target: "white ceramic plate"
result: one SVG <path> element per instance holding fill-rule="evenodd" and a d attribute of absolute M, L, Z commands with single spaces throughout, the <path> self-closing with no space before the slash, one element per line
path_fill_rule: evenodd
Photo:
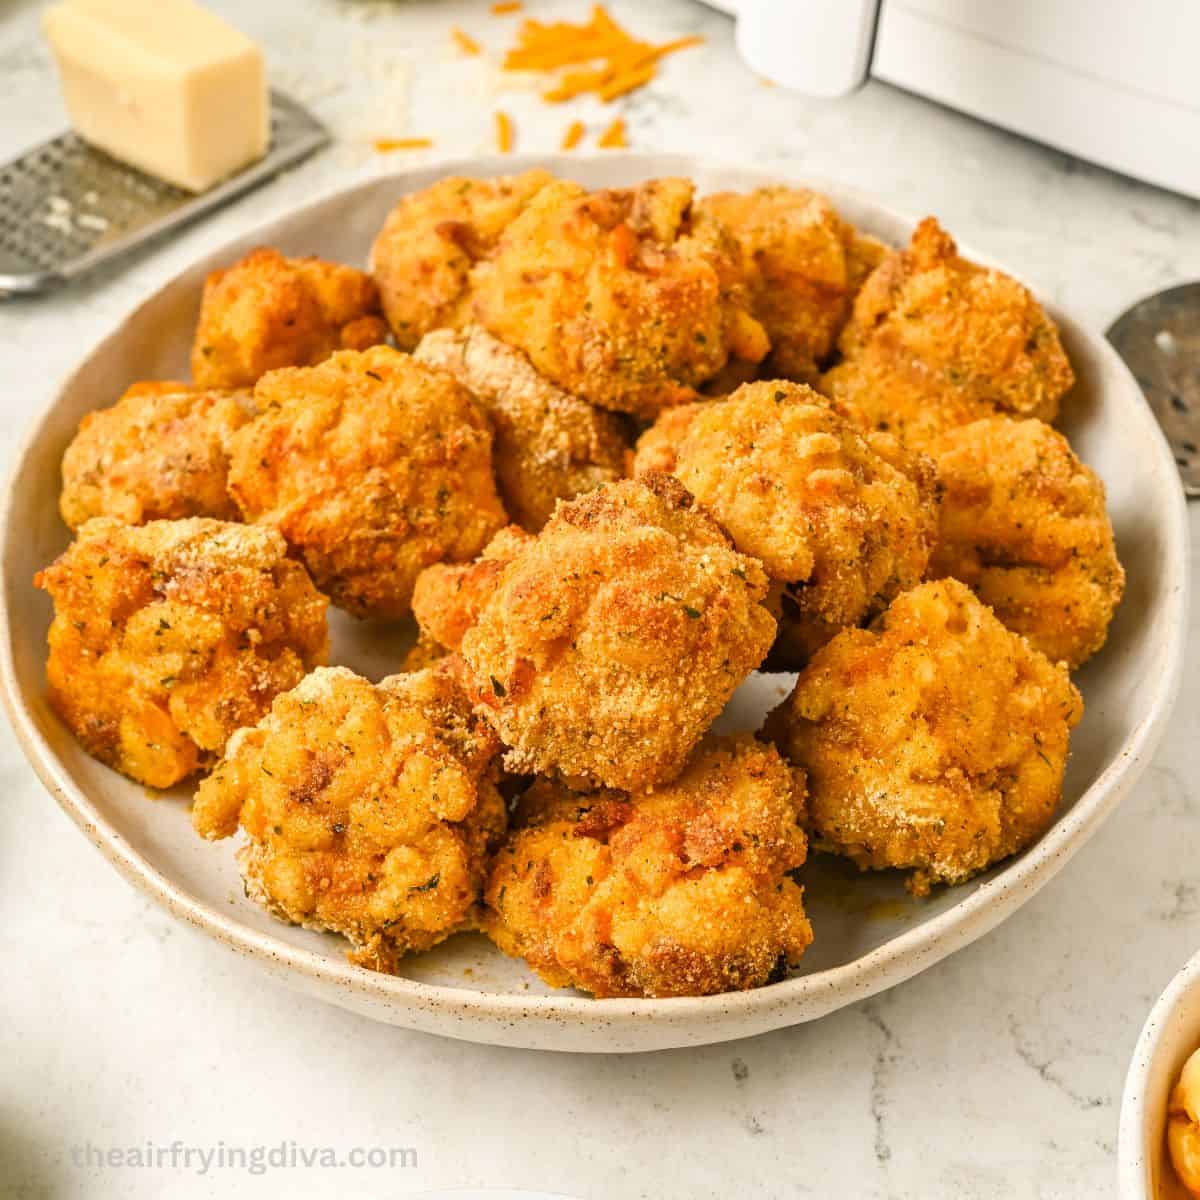
<path fill-rule="evenodd" d="M 606 1052 L 658 1049 L 737 1038 L 816 1018 L 910 977 L 990 930 L 1046 883 L 1081 846 L 1129 789 L 1152 753 L 1176 692 L 1182 658 L 1187 546 L 1182 495 L 1170 454 L 1131 376 L 1104 340 L 1054 310 L 1080 381 L 1065 407 L 1064 426 L 1079 453 L 1104 476 L 1129 584 L 1105 650 L 1077 677 L 1088 709 L 1075 734 L 1061 811 L 1053 827 L 1030 851 L 971 883 L 916 902 L 893 875 L 859 875 L 841 861 L 817 858 L 804 870 L 816 940 L 795 977 L 757 991 L 698 999 L 597 1001 L 544 988 L 520 963 L 505 959 L 479 936 L 463 936 L 405 962 L 403 976 L 387 977 L 348 966 L 340 940 L 278 923 L 243 897 L 230 844 L 205 845 L 189 829 L 186 788 L 160 801 L 86 756 L 47 707 L 42 670 L 50 604 L 29 582 L 69 541 L 56 513 L 60 456 L 86 411 L 111 403 L 129 381 L 184 373 L 204 274 L 262 243 L 359 264 L 396 197 L 450 172 L 492 176 L 539 164 L 590 186 L 618 185 L 665 173 L 691 175 L 702 191 L 784 182 L 817 183 L 852 222 L 891 242 L 906 241 L 913 222 L 885 206 L 821 181 L 798 180 L 673 156 L 599 155 L 595 157 L 482 159 L 441 165 L 372 180 L 328 197 L 220 249 L 152 296 L 89 354 L 52 397 L 20 460 L 2 511 L 3 575 L 0 677 L 17 733 L 34 768 L 58 801 L 125 877 L 176 915 L 258 964 L 266 974 L 379 1020 L 452 1036 L 515 1046 Z M 397 666 L 409 632 L 372 630 L 339 617 L 334 621 L 334 658 L 379 678 Z M 754 676 L 722 719 L 725 726 L 753 727 L 784 692 L 787 678 Z"/>
<path fill-rule="evenodd" d="M 1160 1188 L 1160 1179 L 1165 1170 L 1170 1175 L 1164 1142 L 1168 1097 L 1188 1057 L 1200 1046 L 1200 954 L 1195 955 L 1174 978 L 1156 1002 L 1140 1034 L 1127 1075 L 1120 1114 L 1118 1148 L 1120 1200 L 1168 1200 L 1169 1195 L 1187 1195 L 1178 1185 L 1173 1193 Z"/>

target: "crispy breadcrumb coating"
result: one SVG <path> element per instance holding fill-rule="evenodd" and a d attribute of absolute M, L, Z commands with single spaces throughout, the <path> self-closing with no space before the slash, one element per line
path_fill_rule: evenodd
<path fill-rule="evenodd" d="M 551 772 L 580 785 L 641 788 L 673 778 L 737 686 L 762 661 L 773 639 L 776 624 L 761 603 L 768 583 L 760 564 L 734 551 L 715 522 L 697 507 L 679 482 L 665 475 L 647 475 L 638 480 L 613 483 L 562 505 L 539 535 L 520 550 L 501 574 L 497 588 L 461 642 L 474 693 L 508 749 L 504 765 L 516 773 Z"/>
<path fill-rule="evenodd" d="M 105 517 L 85 523 L 68 551 L 35 577 L 35 584 L 49 591 L 56 611 L 49 633 L 48 681 L 51 704 L 90 754 L 141 783 L 166 788 L 210 763 L 235 730 L 260 718 L 276 694 L 291 687 L 327 657 L 326 600 L 314 588 L 303 567 L 287 557 L 284 541 L 273 531 L 199 518 L 129 526 Z"/>
<path fill-rule="evenodd" d="M 247 839 L 239 854 L 248 893 L 281 920 L 344 935 L 354 946 L 350 961 L 378 971 L 394 972 L 399 958 L 408 951 L 426 949 L 473 922 L 489 849 L 505 830 L 505 808 L 495 783 L 495 761 L 499 746 L 487 723 L 473 714 L 450 663 L 417 673 L 393 676 L 374 685 L 345 668 L 321 668 L 275 700 L 268 715 L 231 739 L 225 758 L 199 787 L 193 807 L 193 827 L 208 839 L 227 837 L 240 825 Z"/>
<path fill-rule="evenodd" d="M 918 224 L 908 248 L 890 252 L 868 278 L 855 300 L 853 314 L 840 339 L 843 361 L 823 376 L 821 390 L 860 411 L 869 426 L 890 431 L 920 450 L 941 430 L 997 414 L 1053 420 L 1074 376 L 1054 325 L 1030 291 L 1009 276 L 959 257 L 954 240 L 930 217 Z"/>
<path fill-rule="evenodd" d="M 440 646 L 446 651 L 459 652 L 465 632 L 473 625 L 495 592 L 505 568 L 532 539 L 520 526 L 508 526 L 495 535 L 475 561 L 464 564 L 436 564 L 425 569 L 417 578 L 413 599 L 413 613 L 423 638 Z"/>
<path fill-rule="evenodd" d="M 122 392 L 121 401 L 137 398 L 171 395 L 183 392 L 206 390 L 197 385 L 181 380 L 165 379 L 135 381 Z"/>
<path fill-rule="evenodd" d="M 541 375 L 567 391 L 601 407 L 651 418 L 665 407 L 692 399 L 696 388 L 722 370 L 730 358 L 759 362 L 769 348 L 765 332 L 747 311 L 748 300 L 737 277 L 737 250 L 724 227 L 692 209 L 693 184 L 685 179 L 659 179 L 629 189 L 589 192 L 574 183 L 556 182 L 542 189 L 504 233 L 493 257 L 477 266 L 472 275 L 475 318 L 497 337 L 523 351 Z"/>
<path fill-rule="evenodd" d="M 920 896 L 936 883 L 960 883 L 1031 843 L 1049 826 L 1061 794 L 1070 730 L 1082 716 L 1082 701 L 1062 664 L 1056 665 L 1003 625 L 957 580 L 925 583 L 899 597 L 870 629 L 845 630 L 819 652 L 798 679 L 794 692 L 768 719 L 764 731 L 792 761 L 808 772 L 810 832 L 816 848 L 847 856 L 862 869 L 912 869 L 909 888 Z"/>
<path fill-rule="evenodd" d="M 1022 634 L 1049 658 L 1076 668 L 1103 646 L 1109 625 L 1124 588 L 1124 571 L 1118 561 L 1102 481 L 1073 454 L 1066 438 L 1041 421 L 990 418 L 948 431 L 936 443 L 938 473 L 943 489 L 940 534 L 930 571 L 933 577 L 952 576 L 968 584 L 1010 629 Z"/>
<path fill-rule="evenodd" d="M 74 530 L 93 517 L 108 516 L 130 524 L 198 516 L 227 520 L 238 520 L 239 512 L 227 489 L 229 436 L 249 420 L 253 410 L 249 391 L 200 390 L 172 381 L 148 381 L 131 385 L 113 407 L 87 414 L 63 458 L 60 509 L 64 522 Z"/>
<path fill-rule="evenodd" d="M 193 380 L 202 387 L 228 389 L 253 386 L 264 373 L 280 368 L 315 365 L 339 349 L 362 350 L 386 340 L 387 327 L 381 316 L 377 287 L 368 275 L 353 268 L 314 257 L 287 258 L 271 247 L 261 247 L 228 268 L 210 273 L 206 281 L 191 360 Z"/>
<path fill-rule="evenodd" d="M 554 179 L 549 172 L 537 168 L 518 175 L 493 179 L 445 178 L 423 191 L 404 196 L 388 216 L 370 253 L 370 269 L 379 287 L 383 307 L 398 347 L 413 351 L 424 334 L 437 328 L 456 328 L 470 321 L 469 275 L 474 264 L 492 253 L 501 235 L 538 192 Z"/>
<path fill-rule="evenodd" d="M 737 384 L 728 394 L 666 409 L 638 437 L 632 455 L 627 455 L 627 475 L 635 477 L 648 471 L 659 471 L 670 474 L 675 472 L 680 447 L 695 418 L 721 400 L 730 399 L 740 388 L 757 381 L 749 380 Z M 865 435 L 863 418 L 856 410 L 809 388 L 804 394 L 806 403 L 816 403 L 828 408 Z M 891 447 L 889 461 L 907 473 L 912 474 L 912 464 L 925 462 L 922 457 L 905 451 L 892 438 L 871 443 L 882 448 L 877 451 L 885 458 L 882 447 Z M 781 390 L 795 395 L 792 381 L 783 380 Z M 758 381 L 766 386 L 771 380 Z"/>
<path fill-rule="evenodd" d="M 360 353 L 340 352 L 316 367 L 271 372 L 254 389 L 259 416 L 231 438 L 230 489 L 247 520 L 278 528 L 334 602 L 355 615 L 397 618 L 408 615 L 415 577 L 432 562 L 471 560 L 506 522 L 492 473 L 492 436 L 486 418 L 469 394 L 450 377 L 414 362 L 409 356 L 382 345 Z"/>
<path fill-rule="evenodd" d="M 698 202 L 698 209 L 723 223 L 735 238 L 740 252 L 740 270 L 750 296 L 753 314 L 765 328 L 772 347 L 764 369 L 767 375 L 815 384 L 821 367 L 834 350 L 837 337 L 849 317 L 854 294 L 888 250 L 882 243 L 858 232 L 841 218 L 827 197 L 804 188 L 768 186 L 745 193 L 728 192 L 709 195 Z"/>
<path fill-rule="evenodd" d="M 797 669 L 841 628 L 863 622 L 883 609 L 893 597 L 920 581 L 928 563 L 938 526 L 932 463 L 906 456 L 884 434 L 861 435 L 806 385 L 778 381 L 746 384 L 727 399 L 688 409 L 690 417 L 674 445 L 674 474 L 731 537 L 737 550 L 759 559 L 778 589 L 780 637 L 770 665 L 779 669 Z M 666 459 L 665 443 L 676 439 L 673 429 L 648 447 L 640 443 L 637 457 Z"/>
<path fill-rule="evenodd" d="M 1169 1095 L 1167 1110 L 1166 1142 L 1170 1165 L 1179 1184 L 1174 1187 L 1168 1187 L 1169 1168 L 1163 1171 L 1156 1200 L 1172 1200 L 1175 1196 L 1190 1197 L 1200 1196 L 1200 1051 L 1193 1051 L 1184 1064 L 1179 1076 Z"/>
<path fill-rule="evenodd" d="M 439 330 L 426 335 L 413 356 L 421 363 L 450 372 L 471 393 L 490 417 L 495 437 L 494 454 L 497 483 L 506 508 L 514 521 L 534 533 L 550 518 L 556 503 L 622 477 L 628 445 L 621 417 L 598 409 L 542 379 L 521 352 L 505 345 L 476 325 L 459 331 Z"/>
<path fill-rule="evenodd" d="M 700 401 L 665 409 L 653 423 L 643 431 L 636 443 L 628 474 L 634 477 L 652 471 L 673 474 L 677 464 L 679 447 L 696 417 L 717 401 Z"/>
<path fill-rule="evenodd" d="M 798 962 L 813 936 L 803 908 L 803 890 L 789 874 L 806 860 L 806 839 L 800 827 L 804 803 L 804 773 L 791 770 L 774 750 L 747 735 L 709 740 L 697 749 L 676 781 L 645 793 L 604 792 L 574 793 L 547 778 L 536 781 L 519 803 L 526 825 L 513 833 L 496 858 L 486 885 L 486 930 L 503 952 L 523 958 L 548 984 L 578 987 L 597 996 L 693 996 L 751 988 L 777 980 Z"/>
<path fill-rule="evenodd" d="M 401 670 L 405 672 L 415 672 L 433 666 L 446 657 L 450 652 L 429 635 L 419 629 L 417 636 L 403 658 Z"/>

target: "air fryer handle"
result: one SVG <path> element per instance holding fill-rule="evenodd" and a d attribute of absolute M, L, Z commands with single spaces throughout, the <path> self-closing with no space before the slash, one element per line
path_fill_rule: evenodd
<path fill-rule="evenodd" d="M 818 97 L 842 97 L 862 85 L 869 71 L 880 0 L 741 0 L 738 7 L 737 48 L 752 69 L 776 83 Z"/>

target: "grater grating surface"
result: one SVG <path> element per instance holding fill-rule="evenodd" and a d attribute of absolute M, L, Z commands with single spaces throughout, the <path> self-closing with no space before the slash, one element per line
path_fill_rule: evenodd
<path fill-rule="evenodd" d="M 69 131 L 0 166 L 0 294 L 37 292 L 56 287 L 90 269 L 228 201 L 302 159 L 330 140 L 327 131 L 307 110 L 278 91 L 272 91 L 271 144 L 265 157 L 199 196 L 156 179 L 92 147 Z"/>

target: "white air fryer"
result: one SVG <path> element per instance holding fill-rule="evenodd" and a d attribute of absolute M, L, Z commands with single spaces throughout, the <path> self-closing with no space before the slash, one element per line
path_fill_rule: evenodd
<path fill-rule="evenodd" d="M 837 97 L 856 89 L 869 74 L 980 118 L 1139 179 L 1200 198 L 1200 0 L 963 0 L 709 0 L 714 6 L 736 15 L 738 49 L 752 68 L 778 84 L 820 97 Z"/>

